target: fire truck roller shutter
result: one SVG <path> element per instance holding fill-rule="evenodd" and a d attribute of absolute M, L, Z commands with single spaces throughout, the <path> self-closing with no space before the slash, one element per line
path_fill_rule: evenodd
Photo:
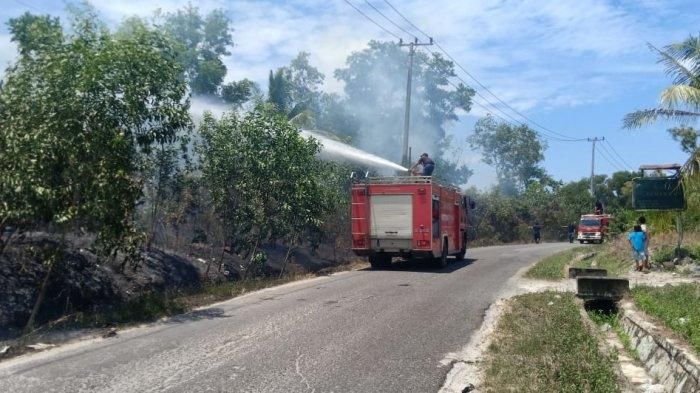
<path fill-rule="evenodd" d="M 412 239 L 413 231 L 412 227 L 413 223 L 413 210 L 412 195 L 408 194 L 376 195 L 371 196 L 370 202 L 371 216 L 371 237 L 374 239 Z"/>

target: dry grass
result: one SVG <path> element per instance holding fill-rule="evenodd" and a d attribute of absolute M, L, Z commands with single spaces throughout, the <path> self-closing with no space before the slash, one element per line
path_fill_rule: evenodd
<path fill-rule="evenodd" d="M 614 359 L 600 352 L 597 340 L 584 325 L 573 295 L 568 293 L 545 292 L 524 295 L 511 299 L 508 312 L 503 315 L 496 328 L 485 365 L 484 392 L 558 392 L 605 393 L 618 392 L 617 379 L 613 367 Z"/>

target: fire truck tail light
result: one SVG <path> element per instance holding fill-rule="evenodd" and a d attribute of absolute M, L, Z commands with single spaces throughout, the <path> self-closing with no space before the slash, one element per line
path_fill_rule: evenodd
<path fill-rule="evenodd" d="M 430 241 L 428 240 L 418 240 L 417 243 L 418 247 L 429 247 L 430 245 Z"/>

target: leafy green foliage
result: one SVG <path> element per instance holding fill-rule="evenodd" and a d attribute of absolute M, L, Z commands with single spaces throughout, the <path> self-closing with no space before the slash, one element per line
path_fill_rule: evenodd
<path fill-rule="evenodd" d="M 309 53 L 301 52 L 291 62 L 289 66 L 279 68 L 275 71 L 270 71 L 268 87 L 268 102 L 275 106 L 277 110 L 284 114 L 297 125 L 312 127 L 319 112 L 319 100 L 323 97 L 320 88 L 325 76 L 309 63 Z"/>
<path fill-rule="evenodd" d="M 687 339 L 696 350 L 700 352 L 700 284 L 695 283 L 673 286 L 667 285 L 663 287 L 635 286 L 632 290 L 632 295 L 637 306 L 645 312 L 662 320 L 667 326 Z"/>
<path fill-rule="evenodd" d="M 673 78 L 673 84 L 665 89 L 661 94 L 660 107 L 653 109 L 639 110 L 626 115 L 623 122 L 626 128 L 638 128 L 661 119 L 671 120 L 680 123 L 681 127 L 672 128 L 668 130 L 674 139 L 680 141 L 682 149 L 689 153 L 693 153 L 697 148 L 697 131 L 687 126 L 688 122 L 697 120 L 700 115 L 700 68 L 696 66 L 700 60 L 700 39 L 691 35 L 684 41 L 672 44 L 660 49 L 650 45 L 650 48 L 658 54 L 660 63 L 666 67 L 666 73 Z"/>
<path fill-rule="evenodd" d="M 515 190 L 524 190 L 532 180 L 546 181 L 549 179 L 539 164 L 544 158 L 543 154 L 546 144 L 539 140 L 537 133 L 525 125 L 513 126 L 504 122 L 498 122 L 492 116 L 488 115 L 476 123 L 473 134 L 468 137 L 468 141 L 471 147 L 482 152 L 484 162 L 495 167 L 499 183 L 506 190 L 508 185 L 515 186 Z"/>
<path fill-rule="evenodd" d="M 678 257 L 679 258 L 690 257 L 696 259 L 700 259 L 700 246 L 696 245 L 693 247 L 687 248 L 683 247 L 679 248 L 667 245 L 663 245 L 654 252 L 652 256 L 652 261 L 659 264 L 671 261 Z"/>
<path fill-rule="evenodd" d="M 201 15 L 197 7 L 188 4 L 185 8 L 164 15 L 163 29 L 181 46 L 179 58 L 193 93 L 198 94 L 216 94 L 222 82 L 227 70 L 220 57 L 230 54 L 228 48 L 233 45 L 229 19 L 222 9 L 216 9 L 205 15 Z"/>
<path fill-rule="evenodd" d="M 258 94 L 259 96 L 259 90 L 257 85 L 253 81 L 246 79 L 232 82 L 222 85 L 221 90 L 221 98 L 225 101 L 239 107 L 244 103 L 248 101 Z"/>
<path fill-rule="evenodd" d="M 175 45 L 164 35 L 146 28 L 135 29 L 131 34 L 114 35 L 106 30 L 88 7 L 73 15 L 72 35 L 63 35 L 57 20 L 25 14 L 9 21 L 21 57 L 7 71 L 4 85 L 0 93 L 0 147 L 3 153 L 0 157 L 0 221 L 27 229 L 40 225 L 96 231 L 103 250 L 120 249 L 134 253 L 140 236 L 131 224 L 135 203 L 141 194 L 138 154 L 149 152 L 152 144 L 174 142 L 178 131 L 189 128 L 188 100 Z"/>
<path fill-rule="evenodd" d="M 699 135 L 698 131 L 691 127 L 674 127 L 667 130 L 674 140 L 680 142 L 682 150 L 687 153 L 692 154 L 697 148 L 698 144 L 697 144 Z"/>
<path fill-rule="evenodd" d="M 302 138 L 295 127 L 282 115 L 268 105 L 263 105 L 242 116 L 230 113 L 218 120 L 207 114 L 200 128 L 203 143 L 201 148 L 203 180 L 209 189 L 215 210 L 224 222 L 227 237 L 236 252 L 255 258 L 260 242 L 280 240 L 295 244 L 308 228 L 317 228 L 322 224 L 321 217 L 335 206 L 335 195 L 339 190 L 325 187 L 329 167 L 316 161 L 315 155 L 319 150 L 319 145 L 315 140 Z"/>

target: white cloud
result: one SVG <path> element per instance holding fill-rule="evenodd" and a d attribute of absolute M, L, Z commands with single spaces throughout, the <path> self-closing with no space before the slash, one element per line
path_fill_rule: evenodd
<path fill-rule="evenodd" d="M 0 34 L 0 70 L 4 70 L 11 62 L 15 58 L 17 49 L 15 43 L 11 42 L 10 35 L 8 34 Z"/>
<path fill-rule="evenodd" d="M 659 72 L 645 44 L 647 40 L 661 45 L 686 36 L 689 26 L 668 26 L 663 23 L 669 15 L 680 18 L 673 5 L 683 6 L 683 0 L 672 3 L 658 0 L 571 0 L 552 2 L 509 0 L 459 1 L 443 0 L 409 0 L 392 3 L 416 24 L 430 34 L 497 95 L 519 110 L 526 111 L 583 105 L 612 97 L 639 80 L 633 76 Z M 337 92 L 342 91 L 342 84 L 333 78 L 333 70 L 343 66 L 348 54 L 364 47 L 370 39 L 393 39 L 342 1 L 330 2 L 323 0 L 293 0 L 282 2 L 270 0 L 204 0 L 193 4 L 206 12 L 218 7 L 226 10 L 233 21 L 235 48 L 225 61 L 229 69 L 227 80 L 247 78 L 266 84 L 268 71 L 286 64 L 300 51 L 310 52 L 312 63 L 326 75 L 325 89 Z M 190 0 L 135 0 L 124 2 L 109 0 L 93 0 L 93 4 L 112 26 L 131 15 L 151 16 L 156 9 L 171 12 L 188 4 Z M 409 39 L 407 35 L 390 25 L 360 0 L 352 1 L 377 21 Z M 7 63 L 14 53 L 13 46 L 6 44 L 8 36 L 1 36 L 0 61 Z M 409 28 L 396 14 L 381 1 L 372 2 L 389 17 Z M 477 85 L 459 70 L 459 75 L 473 86 Z M 486 112 L 475 106 L 474 113 Z"/>

